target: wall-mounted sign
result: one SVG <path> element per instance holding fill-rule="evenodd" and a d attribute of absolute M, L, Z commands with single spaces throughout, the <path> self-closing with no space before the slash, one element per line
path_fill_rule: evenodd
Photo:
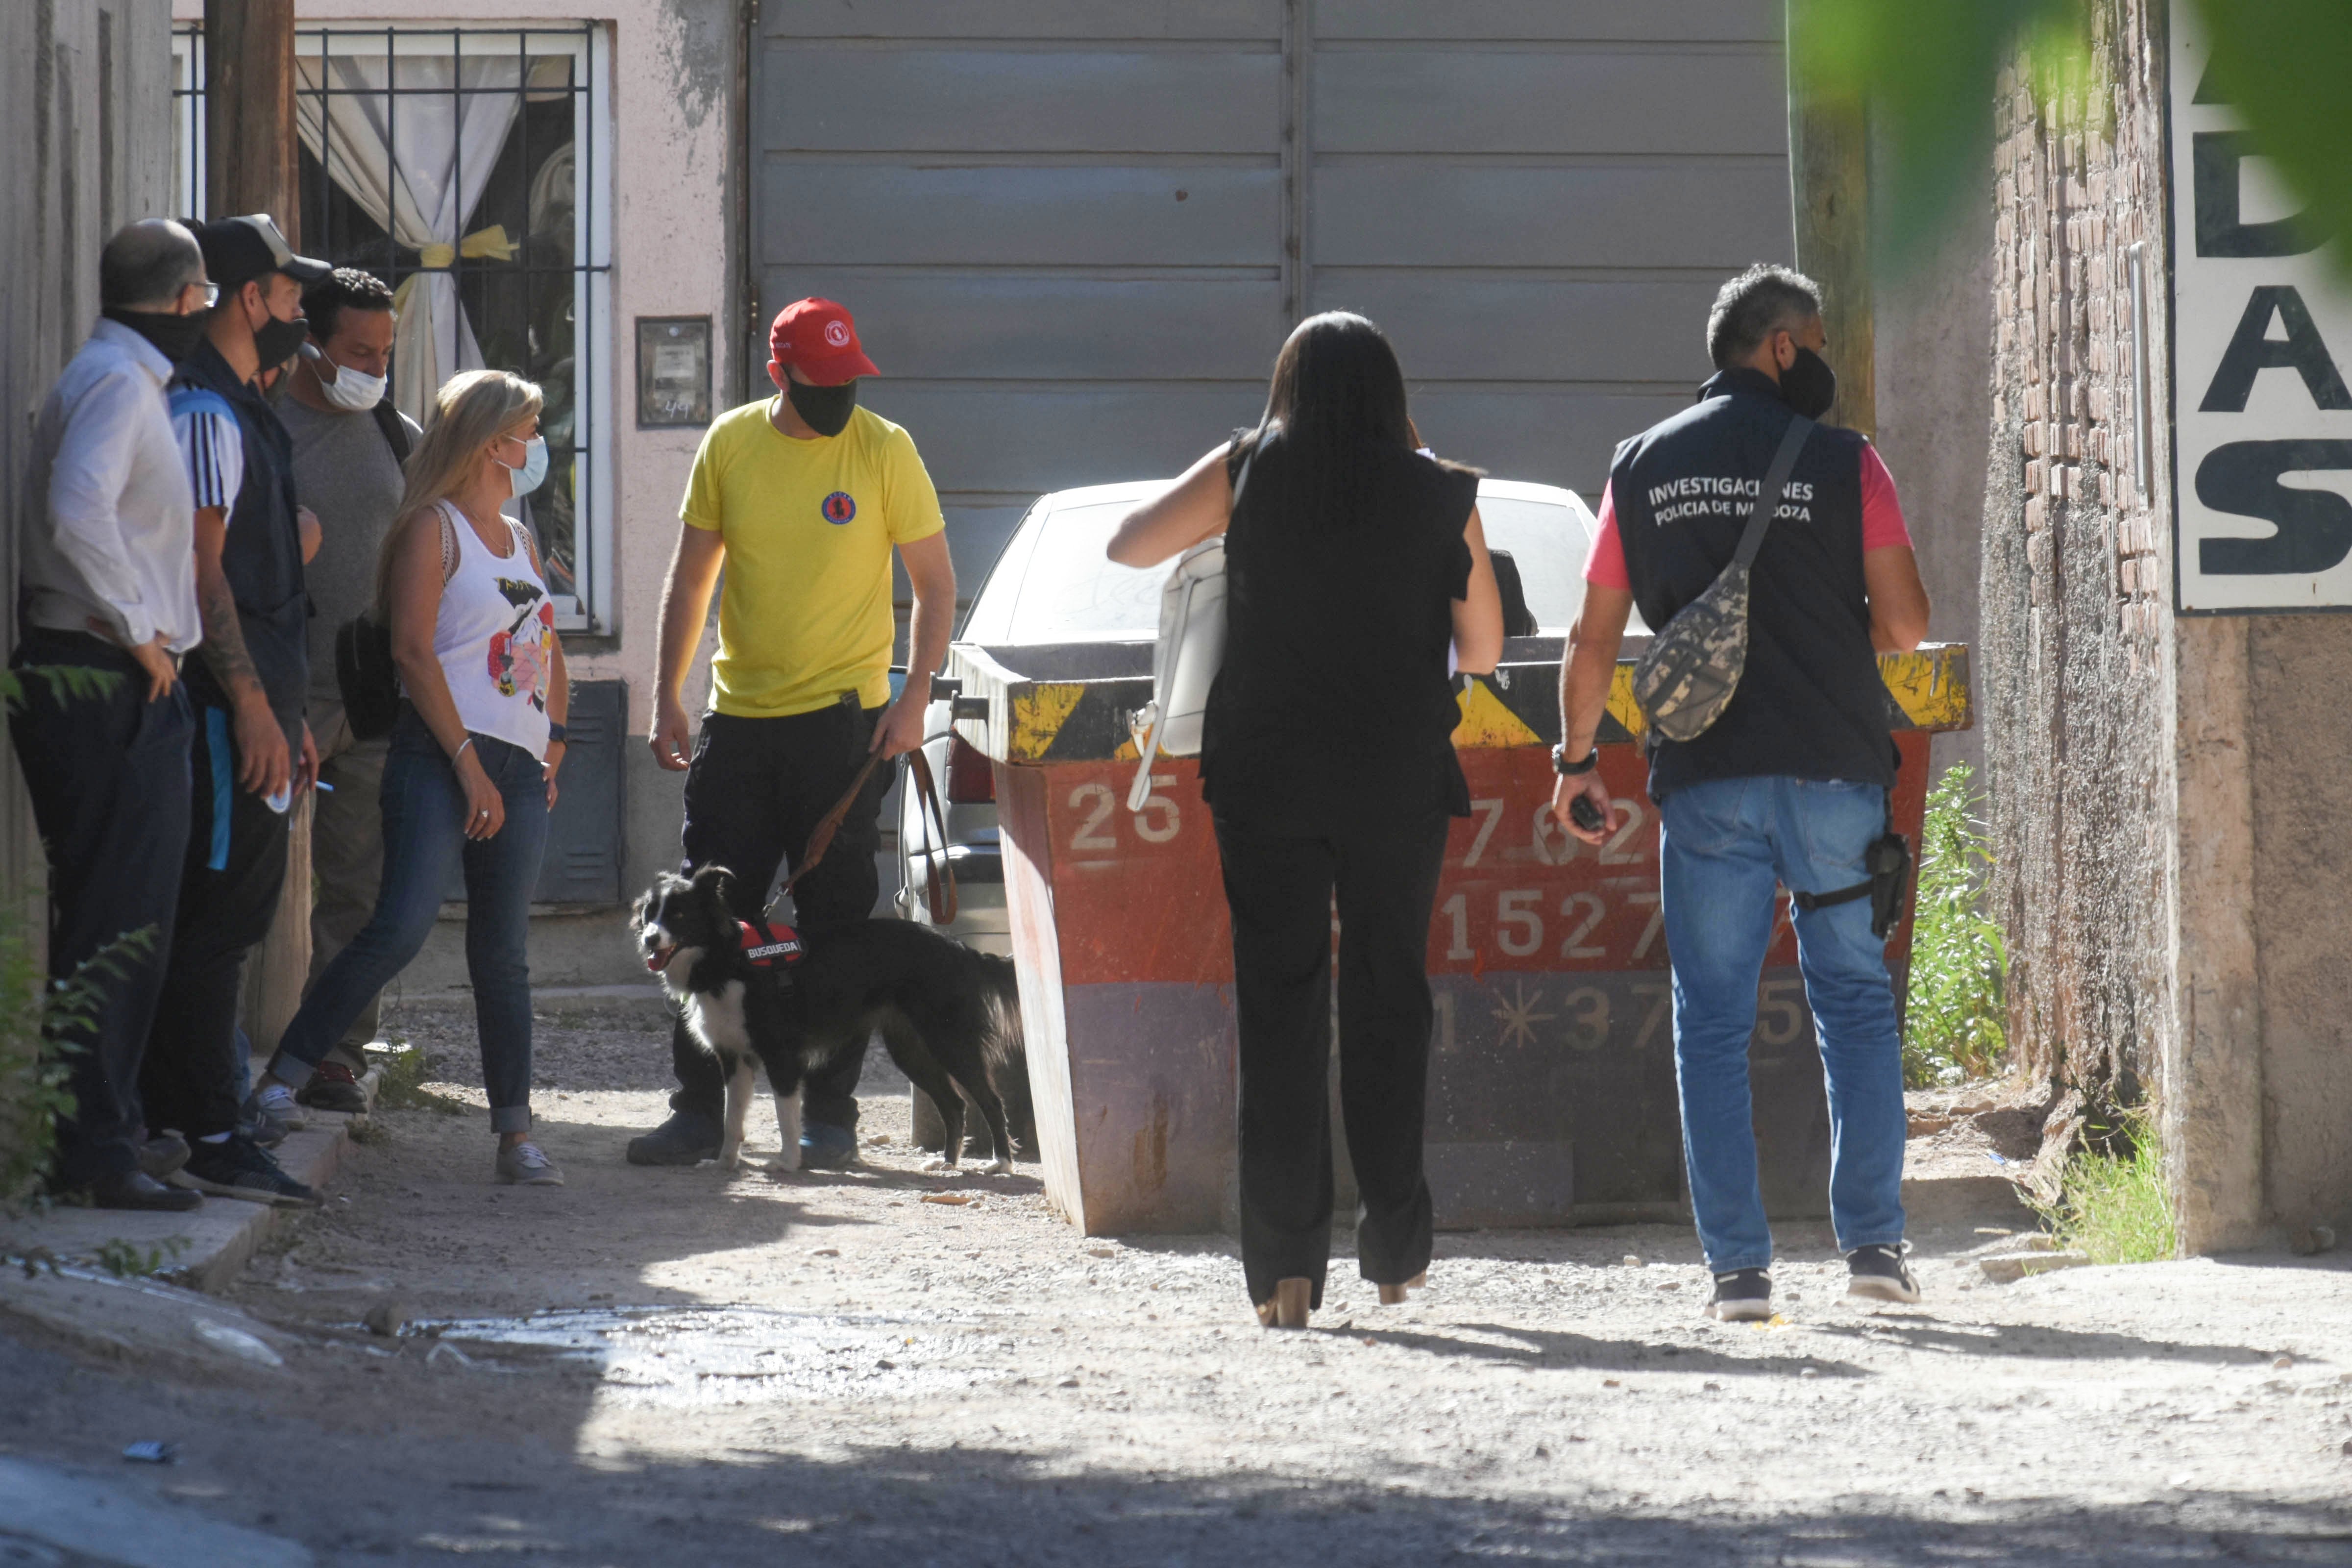
<path fill-rule="evenodd" d="M 2169 78 L 2177 606 L 2189 613 L 2352 609 L 2352 300 L 2338 242 L 2317 247 L 2298 221 L 2298 205 L 2249 142 L 2225 90 L 2206 77 L 2210 58 L 2196 6 L 2172 0 Z"/>
<path fill-rule="evenodd" d="M 637 424 L 640 428 L 704 426 L 711 420 L 712 321 L 710 316 L 671 318 L 637 318 Z"/>

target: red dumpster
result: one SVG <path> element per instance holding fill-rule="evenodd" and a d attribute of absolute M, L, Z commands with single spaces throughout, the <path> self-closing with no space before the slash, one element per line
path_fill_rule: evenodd
<path fill-rule="evenodd" d="M 1127 715 L 1149 700 L 1150 644 L 954 648 L 949 671 L 988 711 L 956 727 L 994 763 L 1005 881 L 1047 1195 L 1087 1235 L 1227 1228 L 1234 1213 L 1236 1061 L 1229 930 L 1212 825 L 1191 760 L 1163 759 L 1142 812 L 1124 807 L 1136 761 Z M 1603 773 L 1631 820 L 1598 850 L 1576 842 L 1549 819 L 1549 748 L 1557 739 L 1558 638 L 1512 641 L 1509 663 L 1467 688 L 1456 737 L 1475 807 L 1452 831 L 1427 953 L 1438 1008 L 1429 1109 L 1428 1166 L 1439 1226 L 1549 1226 L 1676 1216 L 1685 1206 L 1672 1056 L 1667 963 L 1658 906 L 1656 810 L 1644 794 L 1638 714 L 1622 666 L 1601 734 Z M 1784 1216 L 1824 1213 L 1829 1120 L 1784 896 L 1781 921 L 1762 977 L 1751 1061 L 1768 1206 Z M 1896 826 L 1916 843 L 1924 810 L 1929 732 L 1969 723 L 1967 648 L 1939 645 L 1880 660 L 1903 762 L 1894 803 Z M 1888 949 L 1898 976 L 1908 960 L 1909 911 Z"/>

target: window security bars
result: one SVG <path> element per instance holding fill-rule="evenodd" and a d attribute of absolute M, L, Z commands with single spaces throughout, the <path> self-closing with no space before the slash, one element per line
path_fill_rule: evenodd
<path fill-rule="evenodd" d="M 480 364 L 525 375 L 545 389 L 541 427 L 550 449 L 550 477 L 520 509 L 537 537 L 563 626 L 575 631 L 608 628 L 612 466 L 610 447 L 610 221 L 603 188 L 611 163 L 608 42 L 600 27 L 587 24 L 525 29 L 369 24 L 297 31 L 301 250 L 380 277 L 394 287 L 403 308 L 394 366 L 394 399 L 421 424 L 436 384 L 459 370 Z M 204 41 L 199 27 L 174 34 L 174 122 L 181 210 L 204 215 Z"/>

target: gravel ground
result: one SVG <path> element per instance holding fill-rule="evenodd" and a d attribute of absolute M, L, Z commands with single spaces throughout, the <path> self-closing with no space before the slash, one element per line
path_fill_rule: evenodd
<path fill-rule="evenodd" d="M 286 1371 L 237 1375 L 84 1358 L 68 1345 L 0 1342 L 0 1451 L 127 1474 L 114 1455 L 140 1437 L 181 1444 L 181 1463 L 150 1474 L 163 1497 L 305 1542 L 330 1563 L 431 1562 L 484 1552 L 565 1563 L 1223 1564 L 1289 1550 L 1382 1563 L 1506 1559 L 1569 1563 L 2352 1563 L 2352 1315 L 2342 1261 L 2277 1257 L 2068 1271 L 2000 1287 L 1977 1281 L 1969 1227 L 1922 1237 L 1923 1308 L 1850 1310 L 1824 1227 L 1783 1228 L 1783 1321 L 1733 1328 L 1700 1318 L 1706 1283 L 1688 1232 L 1668 1227 L 1442 1235 L 1427 1292 L 1384 1309 L 1342 1256 L 1313 1331 L 1268 1334 L 1250 1316 L 1225 1238 L 1085 1239 L 1050 1214 L 1032 1165 L 1004 1178 L 931 1176 L 908 1144 L 905 1100 L 869 1068 L 866 1170 L 834 1174 L 629 1168 L 622 1145 L 662 1113 L 667 1045 L 646 1026 L 544 1027 L 540 1045 L 541 1142 L 570 1176 L 562 1189 L 498 1189 L 469 1049 L 470 1028 L 415 1014 L 451 1110 L 397 1110 L 347 1164 L 330 1208 L 287 1228 L 231 1294 L 248 1312 L 297 1336 Z M 394 1341 L 357 1327 L 388 1302 L 416 1321 Z M 772 1112 L 760 1105 L 751 1148 L 774 1150 Z"/>

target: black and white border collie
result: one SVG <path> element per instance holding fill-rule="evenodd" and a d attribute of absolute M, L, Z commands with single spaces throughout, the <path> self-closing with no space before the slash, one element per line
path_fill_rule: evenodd
<path fill-rule="evenodd" d="M 719 1163 L 730 1170 L 739 1165 L 756 1062 L 766 1068 L 782 1132 L 782 1169 L 798 1168 L 801 1121 L 798 1092 L 804 1074 L 878 1030 L 895 1064 L 938 1105 L 948 1134 L 944 1152 L 931 1168 L 953 1168 L 963 1145 L 964 1090 L 978 1108 L 992 1142 L 987 1174 L 1010 1172 L 1013 1155 L 1004 1104 L 992 1079 L 995 1071 L 1025 1068 L 1016 984 L 1011 961 L 975 952 L 921 925 L 881 918 L 805 942 L 787 930 L 738 921 L 731 912 L 735 879 L 725 867 L 705 866 L 690 879 L 665 874 L 636 903 L 634 921 L 647 969 L 660 976 L 693 1039 L 715 1057 L 726 1077 L 726 1106 Z"/>

